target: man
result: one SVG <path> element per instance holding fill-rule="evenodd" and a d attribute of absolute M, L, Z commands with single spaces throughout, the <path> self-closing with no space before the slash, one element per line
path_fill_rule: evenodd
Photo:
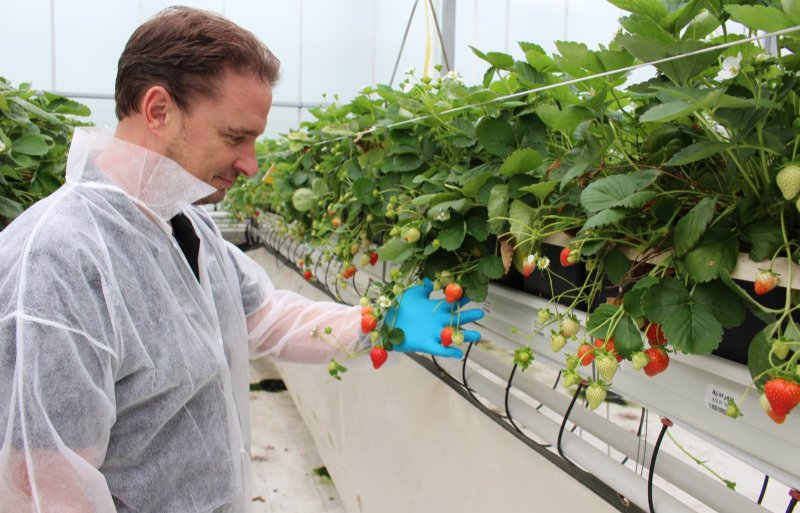
<path fill-rule="evenodd" d="M 0 512 L 241 512 L 249 510 L 248 359 L 268 355 L 291 361 L 327 362 L 337 349 L 311 333 L 328 326 L 351 349 L 360 344 L 360 308 L 310 300 L 291 292 L 276 290 L 260 268 L 221 237 L 207 215 L 190 204 L 229 187 L 239 175 L 253 176 L 257 171 L 254 141 L 264 131 L 280 63 L 252 34 L 217 15 L 188 8 L 170 8 L 135 30 L 120 59 L 115 94 L 119 124 L 115 135 L 77 130 L 70 149 L 65 186 L 27 211 L 0 235 Z M 395 311 L 397 326 L 413 323 L 398 350 L 416 350 L 448 356 L 459 354 L 434 342 L 448 316 L 434 312 L 425 288 Z M 464 323 L 481 318 L 480 310 L 460 313 Z M 469 342 L 479 339 L 478 332 L 466 332 Z"/>

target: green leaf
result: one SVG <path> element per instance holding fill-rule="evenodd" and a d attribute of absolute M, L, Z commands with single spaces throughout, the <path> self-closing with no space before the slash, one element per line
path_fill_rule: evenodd
<path fill-rule="evenodd" d="M 500 168 L 499 173 L 505 176 L 512 176 L 521 173 L 525 173 L 533 170 L 541 164 L 542 160 L 542 156 L 535 150 L 531 148 L 520 148 L 507 157 Z"/>
<path fill-rule="evenodd" d="M 745 312 L 743 304 L 736 295 L 731 294 L 730 289 L 718 279 L 707 283 L 698 284 L 693 291 L 692 296 L 696 304 L 704 304 L 712 311 L 723 328 L 733 328 L 738 326 L 745 320 Z"/>
<path fill-rule="evenodd" d="M 477 269 L 464 274 L 461 280 L 461 284 L 464 290 L 464 295 L 468 297 L 475 302 L 483 302 L 488 294 L 488 281 Z"/>
<path fill-rule="evenodd" d="M 623 315 L 614 332 L 614 343 L 616 351 L 625 358 L 630 358 L 636 352 L 643 350 L 643 342 L 642 333 L 632 318 L 628 315 Z"/>
<path fill-rule="evenodd" d="M 703 39 L 715 31 L 721 25 L 721 21 L 708 11 L 704 11 L 699 14 L 687 25 L 683 35 L 683 39 L 693 39 L 698 40 Z"/>
<path fill-rule="evenodd" d="M 730 14 L 732 19 L 742 24 L 751 29 L 769 32 L 777 31 L 786 28 L 792 27 L 794 23 L 791 18 L 778 9 L 761 5 L 726 5 L 725 10 Z"/>
<path fill-rule="evenodd" d="M 453 200 L 459 197 L 457 193 L 451 192 L 435 192 L 437 193 L 424 194 L 413 199 L 410 204 L 415 207 L 422 207 L 429 208 L 437 204 L 447 201 Z"/>
<path fill-rule="evenodd" d="M 695 109 L 695 104 L 687 101 L 678 100 L 655 105 L 640 116 L 640 122 L 665 122 L 680 118 L 692 113 Z"/>
<path fill-rule="evenodd" d="M 597 212 L 611 207 L 624 206 L 627 198 L 650 184 L 659 176 L 660 172 L 655 170 L 644 170 L 629 174 L 609 176 L 595 180 L 587 186 L 581 194 L 580 201 L 583 208 L 589 212 Z"/>
<path fill-rule="evenodd" d="M 49 147 L 46 138 L 40 135 L 25 135 L 13 141 L 11 149 L 12 153 L 34 156 L 42 156 L 48 153 Z"/>
<path fill-rule="evenodd" d="M 628 214 L 628 210 L 623 208 L 608 208 L 597 213 L 587 219 L 582 228 L 582 230 L 586 230 L 613 225 L 624 219 Z"/>
<path fill-rule="evenodd" d="M 624 29 L 633 34 L 655 40 L 665 45 L 671 44 L 675 42 L 675 38 L 670 33 L 665 30 L 656 22 L 651 19 L 638 15 L 633 15 L 620 18 L 619 23 Z"/>
<path fill-rule="evenodd" d="M 501 257 L 494 255 L 490 255 L 481 259 L 480 264 L 480 271 L 489 279 L 498 279 L 505 274 L 505 270 Z"/>
<path fill-rule="evenodd" d="M 384 173 L 393 172 L 403 172 L 412 171 L 418 169 L 423 162 L 423 158 L 421 156 L 412 154 L 401 154 L 397 155 L 393 155 L 387 158 L 383 162 L 382 170 Z"/>
<path fill-rule="evenodd" d="M 525 192 L 531 193 L 535 195 L 540 202 L 544 202 L 545 198 L 557 187 L 558 183 L 557 181 L 547 181 L 523 187 L 518 190 Z"/>
<path fill-rule="evenodd" d="M 588 160 L 580 160 L 574 165 L 561 177 L 560 184 L 560 189 L 563 190 L 564 188 L 571 180 L 584 174 L 588 168 L 592 165 L 592 162 Z"/>
<path fill-rule="evenodd" d="M 594 338 L 599 338 L 608 339 L 612 323 L 612 317 L 618 314 L 619 307 L 611 304 L 601 304 L 588 317 L 586 325 L 586 330 L 589 335 Z"/>
<path fill-rule="evenodd" d="M 375 184 L 370 178 L 361 178 L 353 182 L 352 188 L 355 198 L 361 203 L 365 205 L 369 205 L 375 202 L 378 199 L 372 195 L 375 188 Z"/>
<path fill-rule="evenodd" d="M 766 218 L 756 220 L 746 225 L 742 231 L 742 239 L 751 245 L 749 255 L 754 262 L 760 262 L 772 257 L 778 249 L 783 243 L 783 237 L 781 229 L 775 220 Z"/>
<path fill-rule="evenodd" d="M 615 248 L 608 252 L 605 256 L 603 262 L 603 267 L 606 275 L 611 282 L 615 284 L 619 284 L 624 276 L 630 271 L 630 262 L 626 256 L 622 252 Z"/>
<path fill-rule="evenodd" d="M 668 13 L 665 7 L 657 0 L 609 0 L 609 3 L 623 10 L 643 16 L 658 23 L 665 18 Z"/>
<path fill-rule="evenodd" d="M 800 1 L 796 0 L 781 0 L 781 3 L 784 13 L 791 18 L 794 24 L 800 24 Z"/>
<path fill-rule="evenodd" d="M 0 216 L 12 219 L 15 218 L 23 212 L 23 208 L 21 204 L 11 199 L 1 196 L 0 197 Z"/>
<path fill-rule="evenodd" d="M 771 350 L 771 342 L 768 337 L 776 328 L 775 324 L 770 324 L 756 334 L 750 343 L 748 350 L 748 359 L 747 363 L 751 376 L 754 380 L 759 391 L 763 391 L 764 384 L 770 377 L 767 372 L 773 367 L 769 359 L 769 355 Z"/>
<path fill-rule="evenodd" d="M 489 226 L 487 216 L 480 213 L 469 215 L 466 220 L 467 226 L 467 233 L 479 242 L 485 241 L 488 237 L 489 231 Z"/>
<path fill-rule="evenodd" d="M 509 217 L 508 212 L 509 190 L 507 184 L 499 184 L 492 187 L 489 196 L 487 217 L 490 221 L 489 229 L 493 232 L 499 232 L 505 225 L 506 221 L 495 219 L 501 217 Z"/>
<path fill-rule="evenodd" d="M 384 158 L 384 153 L 382 149 L 375 147 L 377 148 L 372 148 L 358 156 L 358 161 L 361 167 L 365 169 L 371 166 L 379 166 Z"/>
<path fill-rule="evenodd" d="M 389 331 L 387 338 L 389 342 L 393 345 L 397 345 L 401 344 L 404 340 L 405 336 L 404 337 L 404 332 L 401 328 L 395 327 Z"/>
<path fill-rule="evenodd" d="M 517 147 L 517 142 L 512 128 L 507 122 L 493 118 L 486 118 L 479 123 L 476 130 L 476 135 L 479 142 L 487 152 L 493 155 L 504 157 L 511 153 Z"/>
<path fill-rule="evenodd" d="M 378 249 L 378 253 L 381 260 L 398 263 L 402 262 L 412 255 L 414 251 L 414 247 L 398 237 L 394 237 L 387 242 L 380 248 Z"/>
<path fill-rule="evenodd" d="M 462 221 L 449 228 L 440 231 L 438 237 L 441 243 L 441 248 L 451 251 L 458 250 L 463 242 L 466 234 L 467 227 L 465 222 Z"/>
<path fill-rule="evenodd" d="M 730 146 L 727 142 L 704 140 L 686 147 L 680 150 L 665 163 L 667 165 L 678 166 L 687 164 L 698 161 L 713 155 L 723 152 Z"/>
<path fill-rule="evenodd" d="M 540 118 L 551 130 L 562 131 L 570 135 L 575 131 L 579 124 L 590 119 L 594 118 L 594 114 L 589 109 L 578 106 L 568 106 L 562 110 L 555 105 L 549 104 L 542 104 L 537 106 L 535 112 Z"/>
<path fill-rule="evenodd" d="M 523 243 L 521 242 L 530 238 L 531 227 L 534 223 L 537 216 L 537 211 L 525 203 L 519 200 L 514 200 L 509 209 L 510 227 L 510 231 L 518 243 L 522 243 L 518 247 L 524 253 L 529 253 L 532 245 L 531 241 Z"/>
<path fill-rule="evenodd" d="M 462 213 L 471 208 L 473 204 L 472 201 L 462 197 L 461 199 L 442 202 L 435 205 L 430 208 L 427 213 L 427 217 L 433 220 L 444 221 L 449 220 L 451 215 L 450 210 L 461 213 Z"/>
<path fill-rule="evenodd" d="M 641 279 L 624 295 L 623 302 L 624 309 L 633 317 L 644 317 L 644 312 L 642 302 L 642 296 L 648 288 L 660 282 L 659 279 L 652 276 L 646 276 Z"/>
<path fill-rule="evenodd" d="M 674 278 L 667 278 L 647 289 L 643 296 L 643 304 L 646 317 L 651 321 L 661 325 L 665 335 L 674 348 L 684 353 L 695 354 L 708 354 L 717 348 L 722 338 L 722 327 L 709 307 L 704 304 L 699 304 L 692 300 L 686 287 L 678 280 Z"/>
<path fill-rule="evenodd" d="M 694 281 L 700 283 L 706 282 L 719 277 L 721 273 L 729 274 L 735 267 L 738 256 L 738 238 L 729 230 L 715 226 L 708 230 L 696 247 L 687 254 L 683 260 L 690 278 Z"/>
<path fill-rule="evenodd" d="M 674 247 L 676 256 L 683 256 L 695 246 L 705 232 L 710 222 L 713 220 L 716 206 L 716 198 L 712 197 L 705 197 L 683 217 L 676 224 L 674 240 L 675 240 Z"/>

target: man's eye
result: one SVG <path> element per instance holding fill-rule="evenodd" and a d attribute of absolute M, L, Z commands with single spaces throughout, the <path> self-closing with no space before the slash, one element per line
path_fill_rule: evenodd
<path fill-rule="evenodd" d="M 231 143 L 235 145 L 239 145 L 240 144 L 244 141 L 244 137 L 231 135 L 228 138 Z"/>

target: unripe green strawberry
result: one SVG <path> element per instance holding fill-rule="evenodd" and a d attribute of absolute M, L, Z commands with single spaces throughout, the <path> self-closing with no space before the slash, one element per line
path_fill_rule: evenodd
<path fill-rule="evenodd" d="M 454 331 L 451 337 L 452 343 L 457 346 L 463 345 L 464 341 L 464 335 L 462 331 Z"/>
<path fill-rule="evenodd" d="M 602 353 L 595 358 L 595 363 L 599 376 L 604 381 L 609 382 L 613 379 L 618 367 L 617 359 L 609 353 Z"/>
<path fill-rule="evenodd" d="M 377 331 L 373 331 L 371 332 L 370 333 L 370 338 L 371 342 L 375 343 L 378 339 L 380 335 L 381 334 Z"/>
<path fill-rule="evenodd" d="M 725 414 L 732 418 L 737 418 L 742 416 L 741 412 L 738 406 L 732 399 L 728 403 Z"/>
<path fill-rule="evenodd" d="M 790 347 L 790 342 L 782 338 L 772 342 L 773 349 L 773 354 L 782 360 L 786 359 L 788 355 Z"/>
<path fill-rule="evenodd" d="M 366 297 L 361 297 L 359 301 L 359 304 L 363 307 L 365 307 L 369 305 L 369 299 Z"/>
<path fill-rule="evenodd" d="M 607 394 L 605 385 L 594 380 L 586 389 L 586 396 L 589 408 L 593 410 L 600 406 L 605 401 Z"/>
<path fill-rule="evenodd" d="M 553 333 L 550 338 L 550 346 L 553 352 L 557 352 L 561 351 L 566 344 L 566 338 L 562 334 L 558 333 Z"/>
<path fill-rule="evenodd" d="M 514 363 L 520 367 L 525 371 L 533 361 L 535 357 L 534 357 L 531 346 L 527 346 L 515 349 L 514 359 Z"/>
<path fill-rule="evenodd" d="M 800 165 L 794 164 L 789 164 L 782 168 L 776 178 L 777 185 L 786 200 L 793 200 L 800 192 Z"/>
<path fill-rule="evenodd" d="M 575 369 L 578 365 L 579 361 L 577 356 L 573 354 L 570 354 L 566 356 L 566 368 L 571 371 Z"/>
<path fill-rule="evenodd" d="M 645 353 L 640 351 L 633 354 L 631 359 L 633 368 L 638 371 L 642 370 L 648 364 L 650 360 Z"/>
<path fill-rule="evenodd" d="M 577 334 L 580 328 L 580 325 L 577 320 L 574 316 L 568 316 L 563 318 L 560 324 L 561 333 L 567 338 L 569 338 Z"/>
<path fill-rule="evenodd" d="M 551 317 L 551 313 L 549 309 L 543 308 L 544 309 L 540 309 L 537 313 L 537 320 L 540 324 L 544 325 L 545 324 L 549 321 Z"/>
<path fill-rule="evenodd" d="M 564 373 L 564 386 L 568 388 L 580 383 L 582 378 L 575 370 L 570 370 Z"/>

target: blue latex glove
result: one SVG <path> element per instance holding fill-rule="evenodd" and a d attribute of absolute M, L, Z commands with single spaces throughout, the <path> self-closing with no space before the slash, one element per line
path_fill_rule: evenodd
<path fill-rule="evenodd" d="M 484 317 L 484 312 L 480 309 L 461 310 L 459 315 L 456 310 L 470 301 L 466 296 L 456 303 L 451 304 L 442 299 L 429 299 L 434 285 L 426 278 L 423 284 L 411 287 L 404 292 L 397 307 L 389 308 L 384 321 L 394 327 L 401 328 L 405 334 L 403 343 L 394 346 L 395 350 L 402 352 L 418 352 L 447 357 L 461 358 L 463 354 L 461 350 L 452 346 L 445 347 L 441 344 L 440 335 L 443 328 L 451 324 L 458 330 L 462 324 L 476 321 Z M 480 332 L 473 330 L 462 330 L 465 342 L 476 342 L 480 340 Z M 454 326 L 458 320 L 459 326 Z"/>

